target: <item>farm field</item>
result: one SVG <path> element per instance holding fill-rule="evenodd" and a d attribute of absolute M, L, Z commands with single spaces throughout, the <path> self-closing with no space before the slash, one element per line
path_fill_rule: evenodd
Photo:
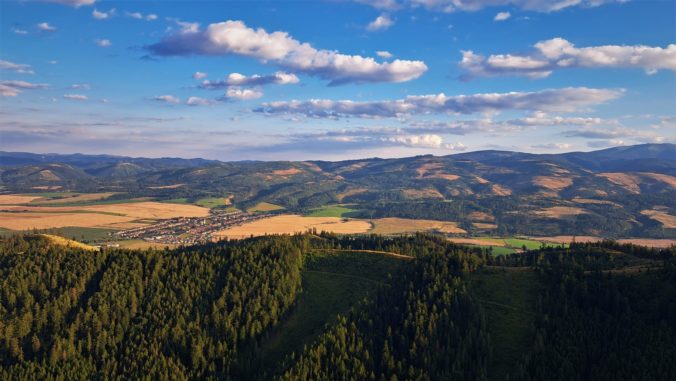
<path fill-rule="evenodd" d="M 280 210 L 284 209 L 284 207 L 270 203 L 266 202 L 260 202 L 254 206 L 247 209 L 248 212 L 266 212 Z"/>
<path fill-rule="evenodd" d="M 195 204 L 206 208 L 213 208 L 222 207 L 226 206 L 231 205 L 231 198 L 209 197 L 211 198 L 203 198 L 196 201 Z"/>
<path fill-rule="evenodd" d="M 74 196 L 66 203 L 70 204 L 72 199 L 79 197 L 80 202 L 95 201 L 93 205 L 74 203 L 78 205 L 69 206 L 61 204 L 39 205 L 35 203 L 37 199 L 32 196 L 12 195 L 0 195 L 0 203 L 14 202 L 14 204 L 5 204 L 0 207 L 0 228 L 16 231 L 35 229 L 50 229 L 70 227 L 83 228 L 124 229 L 147 225 L 155 220 L 179 217 L 202 217 L 208 215 L 208 209 L 200 206 L 155 202 L 151 201 L 119 202 L 111 203 L 107 202 L 97 203 L 101 196 L 93 199 L 94 194 Z M 28 201 L 35 205 L 21 205 Z"/>
<path fill-rule="evenodd" d="M 466 231 L 458 227 L 456 222 L 417 219 L 393 218 L 381 218 L 373 220 L 374 227 L 371 233 L 384 234 L 384 235 L 391 234 L 411 233 L 418 231 L 436 231 L 442 233 L 459 234 L 466 233 Z"/>
<path fill-rule="evenodd" d="M 371 224 L 363 220 L 349 220 L 345 221 L 336 217 L 305 217 L 298 215 L 280 215 L 254 221 L 237 226 L 215 233 L 214 236 L 222 238 L 234 238 L 238 239 L 252 236 L 257 236 L 275 234 L 291 234 L 300 232 L 304 232 L 311 229 L 317 229 L 317 231 L 328 231 L 341 234 L 366 233 L 371 229 Z"/>
<path fill-rule="evenodd" d="M 336 205 L 328 205 L 320 208 L 312 209 L 307 216 L 312 217 L 348 217 L 348 214 L 357 211 L 346 206 Z"/>

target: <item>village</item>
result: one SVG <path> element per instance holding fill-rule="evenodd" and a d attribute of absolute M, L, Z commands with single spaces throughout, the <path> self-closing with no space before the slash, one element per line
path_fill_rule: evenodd
<path fill-rule="evenodd" d="M 258 212 L 254 213 L 237 211 L 232 212 L 220 211 L 216 211 L 212 210 L 208 216 L 204 217 L 181 217 L 164 220 L 155 224 L 121 231 L 114 233 L 115 237 L 126 240 L 133 239 L 138 239 L 150 242 L 175 245 L 189 245 L 212 242 L 214 233 L 234 226 L 268 217 L 272 214 Z"/>

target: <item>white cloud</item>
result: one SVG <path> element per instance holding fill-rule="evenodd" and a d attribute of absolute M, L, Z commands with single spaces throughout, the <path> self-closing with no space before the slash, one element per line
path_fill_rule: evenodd
<path fill-rule="evenodd" d="M 112 44 L 110 40 L 106 39 L 96 39 L 95 42 L 99 47 L 110 47 Z"/>
<path fill-rule="evenodd" d="M 464 51 L 462 60 L 458 65 L 466 71 L 468 77 L 509 75 L 526 76 L 532 78 L 543 78 L 548 76 L 555 70 L 569 68 L 642 68 L 649 74 L 653 74 L 659 70 L 676 70 L 676 44 L 671 44 L 664 48 L 641 45 L 628 46 L 612 45 L 579 48 L 563 38 L 555 38 L 549 40 L 541 41 L 534 45 L 535 51 L 529 55 L 498 54 L 486 57 L 470 51 Z"/>
<path fill-rule="evenodd" d="M 377 9 L 388 10 L 392 11 L 405 7 L 415 8 L 420 7 L 424 8 L 430 11 L 447 13 L 461 11 L 476 11 L 490 7 L 507 6 L 512 6 L 524 10 L 540 12 L 555 12 L 566 8 L 578 6 L 585 7 L 593 7 L 608 3 L 623 3 L 629 0 L 401 0 L 397 1 L 393 0 L 352 0 L 356 2 L 370 5 Z"/>
<path fill-rule="evenodd" d="M 285 85 L 288 84 L 297 84 L 300 80 L 296 75 L 279 71 L 271 75 L 260 76 L 256 74 L 248 77 L 239 73 L 230 73 L 226 79 L 217 81 L 203 81 L 200 87 L 206 89 L 219 89 L 231 86 L 261 86 L 271 84 Z"/>
<path fill-rule="evenodd" d="M 65 94 L 64 93 L 63 98 L 73 100 L 83 101 L 88 100 L 88 97 L 86 95 L 78 94 Z"/>
<path fill-rule="evenodd" d="M 376 51 L 376 55 L 377 55 L 382 58 L 387 59 L 392 58 L 393 55 L 388 51 Z"/>
<path fill-rule="evenodd" d="M 207 73 L 196 71 L 192 76 L 194 79 L 199 80 L 200 80 L 207 77 L 208 74 Z"/>
<path fill-rule="evenodd" d="M 77 8 L 81 6 L 90 5 L 94 4 L 97 0 L 42 0 L 40 1 L 51 3 L 55 3 L 65 5 L 72 6 Z"/>
<path fill-rule="evenodd" d="M 93 18 L 100 20 L 104 20 L 109 18 L 115 15 L 116 14 L 116 10 L 117 9 L 113 8 L 106 12 L 104 11 L 99 11 L 96 9 L 93 10 L 92 13 Z"/>
<path fill-rule="evenodd" d="M 180 99 L 172 95 L 162 95 L 152 98 L 157 101 L 173 104 L 177 104 L 180 103 Z"/>
<path fill-rule="evenodd" d="M 42 22 L 42 23 L 37 24 L 37 28 L 42 31 L 50 32 L 54 32 L 58 29 L 46 22 Z"/>
<path fill-rule="evenodd" d="M 250 89 L 242 88 L 235 86 L 228 88 L 223 98 L 229 99 L 244 100 L 251 100 L 260 98 L 264 95 L 260 90 L 254 89 Z"/>
<path fill-rule="evenodd" d="M 39 84 L 31 83 L 24 81 L 17 81 L 13 80 L 11 81 L 0 81 L 0 95 L 7 97 L 15 97 L 23 91 L 21 90 L 44 89 L 49 86 L 46 84 Z"/>
<path fill-rule="evenodd" d="M 463 151 L 468 147 L 461 143 L 445 143 L 441 136 L 433 134 L 425 134 L 423 135 L 399 135 L 382 138 L 382 140 L 400 145 L 411 147 L 433 148 L 437 149 L 441 148 L 443 149 Z"/>
<path fill-rule="evenodd" d="M 151 14 L 143 15 L 142 13 L 138 12 L 125 12 L 128 17 L 140 20 L 153 21 L 158 19 L 158 16 L 155 14 Z"/>
<path fill-rule="evenodd" d="M 544 144 L 532 145 L 531 148 L 550 150 L 568 150 L 572 148 L 572 145 L 568 143 L 548 143 Z"/>
<path fill-rule="evenodd" d="M 90 85 L 86 83 L 81 83 L 83 84 L 74 84 L 69 87 L 73 89 L 90 90 L 91 88 L 91 86 Z"/>
<path fill-rule="evenodd" d="M 384 14 L 379 16 L 374 20 L 367 25 L 367 30 L 372 31 L 384 30 L 389 28 L 390 27 L 394 24 L 393 20 L 387 15 Z"/>
<path fill-rule="evenodd" d="M 241 21 L 227 21 L 208 25 L 206 29 L 200 30 L 199 26 L 193 24 L 176 33 L 171 34 L 158 43 L 147 47 L 152 53 L 162 56 L 189 55 L 195 54 L 216 56 L 234 54 L 254 58 L 264 62 L 272 62 L 292 72 L 313 75 L 330 80 L 332 84 L 376 82 L 405 82 L 419 77 L 428 69 L 423 61 L 395 60 L 391 62 L 379 63 L 372 58 L 345 54 L 330 50 L 319 50 L 306 43 L 299 42 L 291 37 L 288 33 L 280 31 L 269 33 L 262 28 L 254 29 L 248 27 Z"/>
<path fill-rule="evenodd" d="M 0 60 L 0 70 L 6 70 L 13 71 L 17 73 L 26 74 L 34 74 L 34 72 L 29 64 L 21 64 L 10 62 L 11 61 Z"/>
<path fill-rule="evenodd" d="M 553 112 L 570 112 L 618 98 L 623 94 L 623 90 L 597 89 L 581 87 L 543 90 L 535 92 L 517 92 L 448 96 L 442 93 L 433 95 L 411 96 L 399 100 L 365 101 L 315 99 L 304 101 L 282 101 L 265 103 L 254 111 L 269 114 L 299 114 L 312 117 L 327 118 L 352 117 L 396 117 L 404 115 L 427 114 L 467 114 L 513 110 L 523 110 Z"/>
<path fill-rule="evenodd" d="M 192 96 L 187 99 L 186 104 L 192 106 L 201 106 L 210 105 L 214 103 L 214 101 L 213 100 L 197 97 Z"/>
<path fill-rule="evenodd" d="M 21 29 L 17 28 L 13 28 L 12 31 L 14 33 L 20 35 L 27 35 L 29 31 Z"/>
<path fill-rule="evenodd" d="M 509 12 L 498 12 L 494 18 L 494 21 L 503 21 L 508 19 L 511 17 L 511 13 Z"/>

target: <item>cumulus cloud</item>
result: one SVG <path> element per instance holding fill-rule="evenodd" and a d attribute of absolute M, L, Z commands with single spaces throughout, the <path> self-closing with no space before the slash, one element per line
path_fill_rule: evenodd
<path fill-rule="evenodd" d="M 212 81 L 204 80 L 200 86 L 200 87 L 206 89 L 220 89 L 232 86 L 262 86 L 270 84 L 277 84 L 282 85 L 299 83 L 299 79 L 296 75 L 279 71 L 273 74 L 261 76 L 256 74 L 251 76 L 243 75 L 239 73 L 232 73 L 224 80 Z"/>
<path fill-rule="evenodd" d="M 562 38 L 554 38 L 549 40 L 541 41 L 534 45 L 535 51 L 527 55 L 504 54 L 492 55 L 486 57 L 470 51 L 462 51 L 463 57 L 459 66 L 466 71 L 466 77 L 514 75 L 535 78 L 543 78 L 548 76 L 555 70 L 569 68 L 642 68 L 649 74 L 653 74 L 659 70 L 676 70 L 676 44 L 671 44 L 664 48 L 641 45 L 628 46 L 612 45 L 579 48 L 570 42 Z"/>
<path fill-rule="evenodd" d="M 63 98 L 73 100 L 83 101 L 88 100 L 88 97 L 86 95 L 78 94 L 65 94 L 64 93 Z"/>
<path fill-rule="evenodd" d="M 34 74 L 34 72 L 29 64 L 21 64 L 10 62 L 11 61 L 0 60 L 0 70 L 6 70 L 11 71 L 22 74 Z"/>
<path fill-rule="evenodd" d="M 48 32 L 54 32 L 58 29 L 57 28 L 52 26 L 48 23 L 47 22 L 43 22 L 38 24 L 37 25 L 38 30 Z"/>
<path fill-rule="evenodd" d="M 534 92 L 517 92 L 448 96 L 444 94 L 411 96 L 399 100 L 365 101 L 315 99 L 306 101 L 282 101 L 265 103 L 255 111 L 267 114 L 299 114 L 311 117 L 328 118 L 351 117 L 397 117 L 403 115 L 448 113 L 453 114 L 469 114 L 487 112 L 497 112 L 509 110 L 524 110 L 550 112 L 568 112 L 610 101 L 623 95 L 623 90 L 580 88 L 551 89 Z"/>
<path fill-rule="evenodd" d="M 80 83 L 82 84 L 74 84 L 69 87 L 73 89 L 90 90 L 91 88 L 91 86 L 89 84 L 85 83 Z"/>
<path fill-rule="evenodd" d="M 421 7 L 430 11 L 447 13 L 461 11 L 477 11 L 485 8 L 501 6 L 512 6 L 524 10 L 540 12 L 555 12 L 567 8 L 576 6 L 587 7 L 593 7 L 608 3 L 622 3 L 629 0 L 352 0 L 356 2 L 370 5 L 377 9 L 394 11 L 406 7 L 414 8 Z"/>
<path fill-rule="evenodd" d="M 92 12 L 92 17 L 98 20 L 104 20 L 108 19 L 116 14 L 116 10 L 117 9 L 113 8 L 108 11 L 100 11 L 96 9 L 95 8 Z"/>
<path fill-rule="evenodd" d="M 213 104 L 215 102 L 212 100 L 198 97 L 192 96 L 186 100 L 186 105 L 193 106 L 204 106 Z"/>
<path fill-rule="evenodd" d="M 49 86 L 46 84 L 39 84 L 31 83 L 24 81 L 0 81 L 0 95 L 7 97 L 14 97 L 21 93 L 23 90 L 44 89 Z"/>
<path fill-rule="evenodd" d="M 96 0 L 42 0 L 40 1 L 51 3 L 55 3 L 74 7 L 79 8 L 77 7 L 95 4 Z"/>
<path fill-rule="evenodd" d="M 250 89 L 234 86 L 228 88 L 224 96 L 225 100 L 231 99 L 238 100 L 251 100 L 260 98 L 263 96 L 263 92 L 257 89 Z"/>
<path fill-rule="evenodd" d="M 383 138 L 384 141 L 390 142 L 405 146 L 412 147 L 435 148 L 463 151 L 468 147 L 461 143 L 444 143 L 442 136 L 431 134 L 426 134 L 424 135 L 400 135 Z"/>
<path fill-rule="evenodd" d="M 110 40 L 106 39 L 96 39 L 95 42 L 99 47 L 110 47 L 112 44 Z"/>
<path fill-rule="evenodd" d="M 176 104 L 180 103 L 180 99 L 172 95 L 158 95 L 160 96 L 155 96 L 153 99 L 160 102 L 163 102 L 171 104 Z"/>
<path fill-rule="evenodd" d="M 330 80 L 332 85 L 348 83 L 384 82 L 404 82 L 418 78 L 428 69 L 423 61 L 395 60 L 391 62 L 379 63 L 372 58 L 355 55 L 348 55 L 329 50 L 318 50 L 308 43 L 303 43 L 291 37 L 288 33 L 281 31 L 269 33 L 261 28 L 255 29 L 247 27 L 242 21 L 227 21 L 213 24 L 202 30 L 195 24 L 184 25 L 180 31 L 170 34 L 158 43 L 145 47 L 153 54 L 163 56 L 190 55 L 207 55 L 216 56 L 233 54 L 257 59 L 261 61 L 274 63 L 287 70 L 297 73 L 303 73 Z"/>
<path fill-rule="evenodd" d="M 27 35 L 28 33 L 28 31 L 23 29 L 15 28 L 14 29 L 13 27 L 12 32 L 19 35 Z"/>
<path fill-rule="evenodd" d="M 393 55 L 390 52 L 386 51 L 376 51 L 376 55 L 377 55 L 382 58 L 387 59 L 392 58 Z"/>
<path fill-rule="evenodd" d="M 392 26 L 395 22 L 387 15 L 384 14 L 379 16 L 374 20 L 367 25 L 367 30 L 372 31 L 385 30 Z"/>
<path fill-rule="evenodd" d="M 200 80 L 206 78 L 208 74 L 206 73 L 197 71 L 192 75 L 193 79 Z"/>
<path fill-rule="evenodd" d="M 511 13 L 509 12 L 498 12 L 494 18 L 494 21 L 503 21 L 508 19 L 511 17 Z"/>

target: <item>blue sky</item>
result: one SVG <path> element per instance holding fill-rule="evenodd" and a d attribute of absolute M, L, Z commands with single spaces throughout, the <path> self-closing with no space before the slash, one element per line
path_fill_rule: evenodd
<path fill-rule="evenodd" d="M 0 1 L 0 150 L 13 151 L 195 157 L 229 160 L 325 159 L 330 160 L 369 157 L 396 157 L 423 154 L 445 155 L 465 151 L 500 149 L 549 153 L 596 149 L 627 144 L 676 141 L 676 1 L 564 0 L 369 0 L 347 1 L 111 1 L 99 0 Z"/>

